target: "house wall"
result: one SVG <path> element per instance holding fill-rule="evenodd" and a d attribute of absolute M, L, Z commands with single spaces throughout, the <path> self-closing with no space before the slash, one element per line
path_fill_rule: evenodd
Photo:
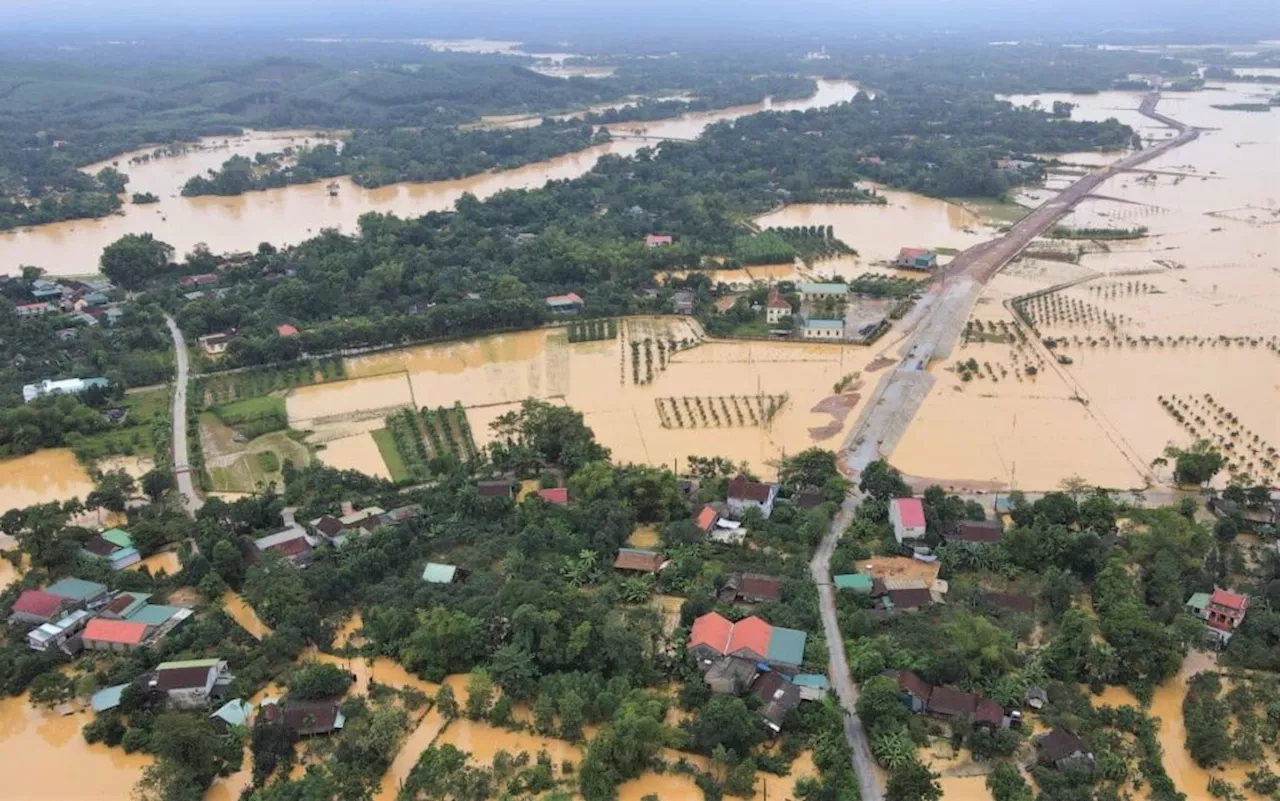
<path fill-rule="evenodd" d="M 759 508 L 766 519 L 770 517 L 774 504 L 777 492 L 772 490 L 769 498 L 766 502 L 762 503 L 752 500 L 737 498 L 731 498 L 727 499 L 727 505 L 732 513 L 739 516 L 749 508 Z"/>
<path fill-rule="evenodd" d="M 169 705 L 180 708 L 194 708 L 207 704 L 211 694 L 212 682 L 208 685 L 203 687 L 171 690 L 167 692 Z"/>

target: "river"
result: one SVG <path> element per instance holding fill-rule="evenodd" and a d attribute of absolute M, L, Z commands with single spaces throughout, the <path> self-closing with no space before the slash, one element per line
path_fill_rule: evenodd
<path fill-rule="evenodd" d="M 330 196 L 325 181 L 228 197 L 181 197 L 180 188 L 189 177 L 218 166 L 233 154 L 249 156 L 316 141 L 312 132 L 249 132 L 238 138 L 214 137 L 203 140 L 201 150 L 130 165 L 131 157 L 152 152 L 152 147 L 114 158 L 130 177 L 129 193 L 148 191 L 161 197 L 160 203 L 138 206 L 128 203 L 121 213 L 96 220 L 75 220 L 0 233 L 0 272 L 15 273 L 21 265 L 37 265 L 58 276 L 95 273 L 102 249 L 125 234 L 149 232 L 173 246 L 180 256 L 202 242 L 215 252 L 253 251 L 261 241 L 278 245 L 296 244 L 328 227 L 354 233 L 358 216 L 372 211 L 409 216 L 450 209 L 465 192 L 484 198 L 502 190 L 538 188 L 549 181 L 575 178 L 587 172 L 606 154 L 628 155 L 663 138 L 693 139 L 710 124 L 766 110 L 800 110 L 824 107 L 851 100 L 858 88 L 852 81 L 818 80 L 816 94 L 804 100 L 757 104 L 707 112 L 694 112 L 667 120 L 609 126 L 620 133 L 643 130 L 647 140 L 624 139 L 515 169 L 444 181 L 394 184 L 366 190 L 341 177 L 337 196 Z"/>

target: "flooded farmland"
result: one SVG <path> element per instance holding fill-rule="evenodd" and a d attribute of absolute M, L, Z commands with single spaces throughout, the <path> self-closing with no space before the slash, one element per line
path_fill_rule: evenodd
<path fill-rule="evenodd" d="M 1147 228 L 1145 238 L 1106 242 L 1046 240 L 1032 244 L 1032 250 L 1083 252 L 1076 264 L 1030 259 L 1013 265 L 990 283 L 971 314 L 970 325 L 982 324 L 986 333 L 956 349 L 949 359 L 930 368 L 938 381 L 890 460 L 904 472 L 956 485 L 1050 489 L 1072 474 L 1107 487 L 1134 487 L 1171 480 L 1151 464 L 1170 442 L 1183 448 L 1202 435 L 1215 441 L 1239 474 L 1274 483 L 1277 475 L 1266 450 L 1280 446 L 1280 419 L 1273 410 L 1280 393 L 1280 362 L 1274 345 L 1280 334 L 1280 273 L 1272 262 L 1280 243 L 1280 164 L 1273 155 L 1280 136 L 1280 117 L 1218 110 L 1212 106 L 1256 99 L 1261 87 L 1235 83 L 1218 91 L 1165 95 L 1159 110 L 1181 120 L 1209 128 L 1196 140 L 1151 162 L 1142 171 L 1117 174 L 1062 222 L 1073 228 Z M 1015 324 L 1009 306 L 1017 296 L 1090 277 L 1088 281 L 1061 288 L 1027 305 L 1039 332 L 1023 342 L 992 326 Z M 1120 107 L 1137 109 L 1138 94 L 1107 93 L 1089 98 L 1038 96 L 1045 106 L 1060 98 L 1082 103 L 1075 113 L 1094 120 Z M 1162 407 L 1161 397 L 1205 405 L 1211 396 L 1216 413 L 1200 426 L 1185 426 Z M 979 374 L 965 381 L 960 366 L 973 358 Z M 1036 340 L 1048 337 L 1056 342 L 1052 352 Z M 1034 379 L 1024 369 L 1029 363 L 1038 370 Z M 1246 436 L 1252 444 L 1231 441 Z"/>
<path fill-rule="evenodd" d="M 630 318 L 620 322 L 619 340 L 569 344 L 564 329 L 544 329 L 407 349 L 351 359 L 345 371 L 353 380 L 305 388 L 298 403 L 289 398 L 290 425 L 301 427 L 313 417 L 359 416 L 388 402 L 374 387 L 409 385 L 398 398 L 417 407 L 466 406 L 478 446 L 486 444 L 491 434 L 487 423 L 528 397 L 567 404 L 585 414 L 586 422 L 619 461 L 671 465 L 692 454 L 723 456 L 769 474 L 771 460 L 816 444 L 836 448 L 851 425 L 858 401 L 857 384 L 843 395 L 833 396 L 832 385 L 844 375 L 860 372 L 874 356 L 869 348 L 798 342 L 705 341 L 697 322 L 682 318 Z M 636 374 L 626 342 L 684 342 L 686 347 L 669 356 L 653 355 L 651 381 L 641 361 Z M 320 455 L 334 467 L 366 469 L 375 452 L 365 445 L 349 449 L 335 440 Z M 772 398 L 780 407 L 768 421 L 760 409 L 761 399 Z"/>
<path fill-rule="evenodd" d="M 352 233 L 360 214 L 378 212 L 410 216 L 450 209 L 465 192 L 483 199 L 502 190 L 542 187 L 547 181 L 573 178 L 588 172 L 604 154 L 628 155 L 663 138 L 695 138 L 710 124 L 767 109 L 800 110 L 850 101 L 858 89 L 854 82 L 820 80 L 815 94 L 809 99 L 730 108 L 712 112 L 694 112 L 668 120 L 609 126 L 618 132 L 644 135 L 645 139 L 624 139 L 519 168 L 447 181 L 393 184 L 375 189 L 360 188 L 344 177 L 337 180 L 339 192 L 331 197 L 324 181 L 228 197 L 180 197 L 181 186 L 188 178 L 214 168 L 233 155 L 251 156 L 317 141 L 314 132 L 249 132 L 239 138 L 212 137 L 201 141 L 201 149 L 141 163 L 129 163 L 133 157 L 151 154 L 153 147 L 113 158 L 130 177 L 129 192 L 150 192 L 161 197 L 160 203 L 140 206 L 127 203 L 121 213 L 103 219 L 70 221 L 0 233 L 1 272 L 12 272 L 20 265 L 38 265 L 52 274 L 76 275 L 96 272 L 101 250 L 124 234 L 150 232 L 183 254 L 202 242 L 215 252 L 252 250 L 265 240 L 277 245 L 295 244 L 329 227 Z"/>

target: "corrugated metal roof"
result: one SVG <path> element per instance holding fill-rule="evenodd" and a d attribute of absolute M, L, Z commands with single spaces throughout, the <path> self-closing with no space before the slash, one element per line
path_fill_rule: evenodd
<path fill-rule="evenodd" d="M 132 645 L 140 644 L 144 639 L 148 628 L 145 624 L 132 621 L 125 621 L 109 620 L 102 618 L 95 618 L 89 622 L 84 631 L 83 640 L 89 640 Z"/>
<path fill-rule="evenodd" d="M 856 574 L 847 574 L 837 575 L 833 577 L 833 582 L 837 589 L 871 592 L 873 581 L 869 575 L 858 573 Z"/>
<path fill-rule="evenodd" d="M 46 588 L 46 592 L 61 597 L 84 601 L 91 599 L 106 592 L 107 588 L 103 585 L 77 578 L 65 578 Z"/>
<path fill-rule="evenodd" d="M 177 669 L 191 667 L 204 667 L 215 666 L 221 661 L 217 658 L 205 658 L 201 659 L 172 661 L 162 663 L 156 666 L 156 671 L 162 671 L 172 669 Z"/>
<path fill-rule="evenodd" d="M 216 717 L 233 726 L 245 726 L 253 712 L 253 705 L 241 699 L 232 699 L 210 715 L 210 717 Z"/>
<path fill-rule="evenodd" d="M 457 566 L 437 563 L 428 563 L 425 567 L 422 573 L 422 580 L 429 583 L 448 584 L 453 582 L 457 571 Z"/>
<path fill-rule="evenodd" d="M 181 610 L 181 607 L 162 605 L 146 604 L 127 616 L 128 621 L 145 623 L 150 626 L 158 626 L 168 621 Z"/>
<path fill-rule="evenodd" d="M 124 689 L 130 685 L 126 683 L 101 689 L 92 695 L 90 701 L 92 709 L 95 713 L 99 713 L 111 710 L 119 706 L 121 696 Z"/>
<path fill-rule="evenodd" d="M 100 536 L 104 539 L 116 545 L 121 548 L 131 548 L 134 544 L 131 535 L 127 532 L 118 528 L 113 528 L 103 532 Z"/>
<path fill-rule="evenodd" d="M 778 627 L 773 627 L 768 647 L 768 657 L 770 661 L 793 665 L 798 665 L 803 662 L 804 652 L 807 636 L 805 632 L 793 629 Z"/>
<path fill-rule="evenodd" d="M 805 321 L 805 328 L 812 330 L 840 330 L 844 328 L 845 322 L 837 320 L 811 320 Z"/>

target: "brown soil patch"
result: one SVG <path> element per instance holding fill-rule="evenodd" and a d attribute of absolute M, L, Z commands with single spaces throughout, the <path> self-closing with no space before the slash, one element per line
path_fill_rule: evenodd
<path fill-rule="evenodd" d="M 819 427 L 809 427 L 808 432 L 812 441 L 821 441 L 836 435 L 842 431 L 847 417 L 856 406 L 862 396 L 858 393 L 849 393 L 838 395 L 830 396 L 820 401 L 809 410 L 814 413 L 824 413 L 831 416 L 831 421 Z"/>
<path fill-rule="evenodd" d="M 864 572 L 882 580 L 899 578 L 906 579 L 923 579 L 927 586 L 931 586 L 937 578 L 941 566 L 938 562 L 928 563 L 905 557 L 876 557 L 865 560 L 859 560 L 852 566 L 860 572 Z"/>

